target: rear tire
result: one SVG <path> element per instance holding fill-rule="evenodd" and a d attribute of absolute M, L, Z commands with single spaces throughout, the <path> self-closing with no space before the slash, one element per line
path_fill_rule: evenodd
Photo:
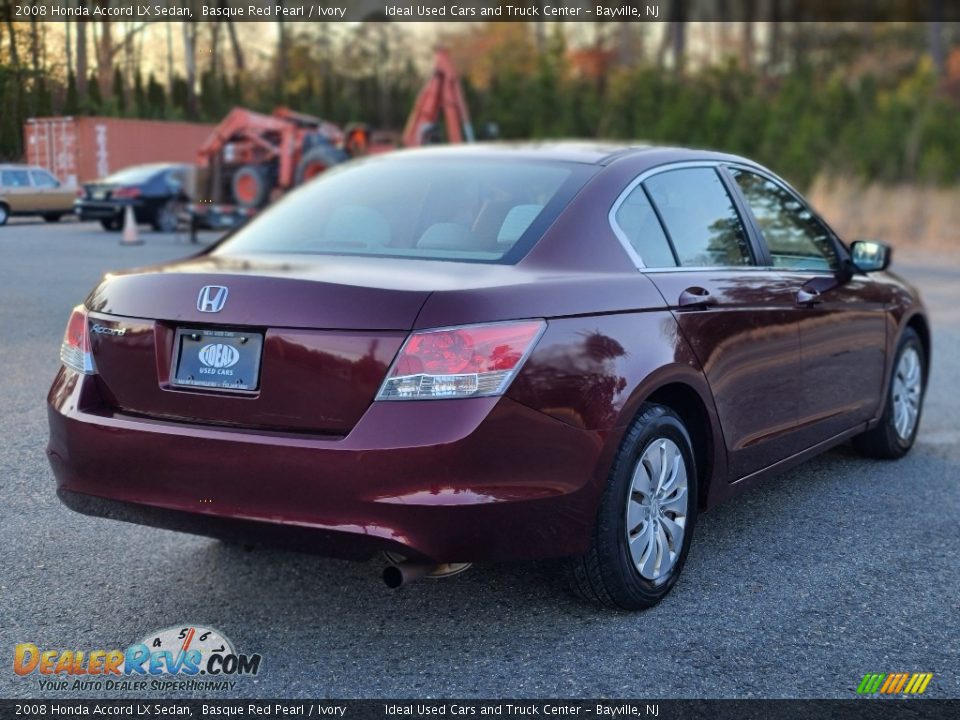
<path fill-rule="evenodd" d="M 697 515 L 697 474 L 690 436 L 680 418 L 670 409 L 662 405 L 646 404 L 626 434 L 611 469 L 598 513 L 589 552 L 569 562 L 568 570 L 572 588 L 582 599 L 608 607 L 626 610 L 639 610 L 651 607 L 664 598 L 676 582 L 689 550 Z"/>
<path fill-rule="evenodd" d="M 864 456 L 882 459 L 897 459 L 904 456 L 913 446 L 919 428 L 926 385 L 926 360 L 923 346 L 915 330 L 908 327 L 904 331 L 899 342 L 888 384 L 884 413 L 876 427 L 853 438 L 854 448 Z"/>
<path fill-rule="evenodd" d="M 107 219 L 101 219 L 100 223 L 104 230 L 111 231 L 119 231 L 122 224 L 120 218 L 111 218 Z"/>
<path fill-rule="evenodd" d="M 181 204 L 173 199 L 171 199 L 156 209 L 151 225 L 156 232 L 175 232 L 179 224 L 179 217 Z"/>
<path fill-rule="evenodd" d="M 9 217 L 10 212 L 9 207 L 4 203 L 0 202 L 0 226 L 5 225 Z"/>

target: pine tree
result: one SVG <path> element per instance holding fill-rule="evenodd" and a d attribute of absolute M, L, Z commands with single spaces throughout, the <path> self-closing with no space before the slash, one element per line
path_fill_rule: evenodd
<path fill-rule="evenodd" d="M 97 76 L 95 72 L 91 72 L 88 81 L 88 90 L 85 105 L 87 114 L 96 114 L 101 108 L 103 103 Z"/>
<path fill-rule="evenodd" d="M 122 73 L 119 67 L 115 65 L 113 77 L 112 94 L 118 111 L 121 116 L 125 114 L 126 108 L 126 98 L 123 77 Z"/>
<path fill-rule="evenodd" d="M 76 83 L 76 78 L 75 73 L 71 71 L 68 75 L 64 108 L 63 111 L 65 115 L 75 115 L 79 113 L 80 107 Z"/>
<path fill-rule="evenodd" d="M 137 117 L 146 117 L 148 113 L 147 97 L 144 89 L 142 73 L 138 70 L 134 79 L 134 100 L 135 112 Z"/>
<path fill-rule="evenodd" d="M 148 78 L 147 93 L 148 116 L 154 118 L 164 118 L 166 115 L 166 95 L 163 87 L 156 79 L 155 75 L 151 73 Z"/>

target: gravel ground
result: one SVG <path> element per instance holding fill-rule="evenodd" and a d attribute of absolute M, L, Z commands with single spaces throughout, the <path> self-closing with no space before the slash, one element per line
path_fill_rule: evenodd
<path fill-rule="evenodd" d="M 58 227 L 23 220 L 0 229 L 0 367 L 5 372 L 0 392 L 0 650 L 7 658 L 0 673 L 0 697 L 89 695 L 40 691 L 35 676 L 18 678 L 9 665 L 15 643 L 32 642 L 46 648 L 83 649 L 124 647 L 156 629 L 192 622 L 221 629 L 243 653 L 262 653 L 264 666 L 257 678 L 241 680 L 232 695 L 270 697 L 803 697 L 850 697 L 866 672 L 933 672 L 927 696 L 960 698 L 960 395 L 960 264 L 938 256 L 908 255 L 898 270 L 924 288 L 934 323 L 935 357 L 929 395 L 917 447 L 906 459 L 895 463 L 863 460 L 844 447 L 820 457 L 702 516 L 684 576 L 666 602 L 643 614 L 613 613 L 581 605 L 564 594 L 551 563 L 482 565 L 447 581 L 423 581 L 393 593 L 378 581 L 381 563 L 355 564 L 277 551 L 246 551 L 206 539 L 80 516 L 59 505 L 44 452 L 47 436 L 44 397 L 58 364 L 58 347 L 67 315 L 104 271 L 186 255 L 192 251 L 184 239 L 144 231 L 145 246 L 120 248 L 117 235 L 71 221 Z"/>

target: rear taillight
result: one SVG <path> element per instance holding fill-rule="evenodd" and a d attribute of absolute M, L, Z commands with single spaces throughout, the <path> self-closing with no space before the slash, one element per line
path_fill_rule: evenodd
<path fill-rule="evenodd" d="M 115 189 L 112 193 L 112 197 L 116 199 L 135 198 L 141 196 L 141 191 L 139 187 L 122 187 Z"/>
<path fill-rule="evenodd" d="M 64 365 L 78 372 L 86 374 L 94 374 L 95 370 L 92 356 L 87 314 L 85 309 L 82 305 L 74 308 L 68 321 L 60 351 L 60 358 Z"/>
<path fill-rule="evenodd" d="M 408 337 L 390 369 L 376 400 L 437 399 L 503 395 L 546 327 L 543 320 L 534 320 L 416 331 Z"/>

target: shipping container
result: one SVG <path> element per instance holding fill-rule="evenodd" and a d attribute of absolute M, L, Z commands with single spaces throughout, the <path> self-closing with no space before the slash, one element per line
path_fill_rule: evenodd
<path fill-rule="evenodd" d="M 129 166 L 153 162 L 178 162 L 195 164 L 198 150 L 214 130 L 214 125 L 196 123 L 100 117 L 47 117 L 28 119 L 23 126 L 27 163 L 47 168 L 67 185 L 74 185 L 98 179 Z"/>

